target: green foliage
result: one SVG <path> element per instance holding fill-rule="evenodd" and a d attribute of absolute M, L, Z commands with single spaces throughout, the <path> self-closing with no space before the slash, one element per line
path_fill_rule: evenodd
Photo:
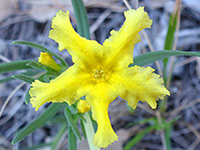
<path fill-rule="evenodd" d="M 13 75 L 12 77 L 23 81 L 31 84 L 33 81 L 34 83 L 35 78 L 33 78 L 29 76 L 23 74 L 19 74 L 17 75 Z"/>
<path fill-rule="evenodd" d="M 74 10 L 76 19 L 77 21 L 78 33 L 82 36 L 88 39 L 90 39 L 89 26 L 87 15 L 86 10 L 85 8 L 82 0 L 71 0 L 73 5 Z"/>
<path fill-rule="evenodd" d="M 53 150 L 57 150 L 58 148 L 58 146 L 60 143 L 61 138 L 63 137 L 65 132 L 67 128 L 67 124 L 65 122 L 61 127 L 60 131 L 58 132 L 54 140 L 51 145 L 51 149 Z"/>
<path fill-rule="evenodd" d="M 22 61 L 17 61 L 6 63 L 1 63 L 0 66 L 0 73 L 4 73 L 18 70 L 30 69 L 32 68 L 26 65 L 27 64 L 32 60 L 20 60 Z"/>
<path fill-rule="evenodd" d="M 24 102 L 27 104 L 31 103 L 30 102 L 30 96 L 29 92 L 30 88 L 29 88 L 25 95 Z"/>
<path fill-rule="evenodd" d="M 171 50 L 173 45 L 174 38 L 174 34 L 176 29 L 177 21 L 177 12 L 175 15 L 171 14 L 170 17 L 169 24 L 168 25 L 168 29 L 165 41 L 164 49 L 167 50 Z"/>
<path fill-rule="evenodd" d="M 68 107 L 66 107 L 64 113 L 69 126 L 70 126 L 76 137 L 80 140 L 81 140 L 81 136 L 76 124 L 75 120 L 74 119 L 73 117 L 72 119 L 72 115 Z"/>
<path fill-rule="evenodd" d="M 59 56 L 58 54 L 54 53 L 46 48 L 38 44 L 32 42 L 26 41 L 14 41 L 13 44 L 21 45 L 25 45 L 30 47 L 33 48 L 43 51 L 44 51 L 50 54 L 59 60 L 61 61 L 59 62 L 61 62 L 63 66 L 68 67 L 68 66 L 64 59 Z"/>
<path fill-rule="evenodd" d="M 174 34 L 176 30 L 177 20 L 178 15 L 177 12 L 174 16 L 173 12 L 170 16 L 169 24 L 168 25 L 168 29 L 165 41 L 164 49 L 167 50 L 172 50 L 172 48 L 174 40 Z M 163 70 L 164 78 L 166 78 L 166 72 L 168 60 L 168 58 L 165 58 L 163 61 L 163 67 L 164 65 Z"/>
<path fill-rule="evenodd" d="M 22 140 L 28 135 L 37 129 L 41 127 L 50 119 L 55 116 L 58 111 L 62 108 L 63 108 L 63 104 L 51 104 L 42 114 L 31 123 L 21 130 L 20 130 L 12 141 L 12 145 L 13 144 L 20 142 Z"/>
<path fill-rule="evenodd" d="M 200 52 L 189 52 L 174 50 L 176 51 L 160 50 L 162 51 L 157 51 L 145 53 L 138 56 L 134 58 L 134 63 L 129 65 L 129 67 L 136 65 L 140 66 L 144 66 L 159 60 L 161 60 L 168 57 L 173 56 L 196 56 L 200 57 Z"/>
<path fill-rule="evenodd" d="M 13 80 L 13 77 L 9 76 L 11 77 L 6 77 L 2 79 L 0 79 L 0 83 L 7 82 Z"/>
<path fill-rule="evenodd" d="M 152 125 L 146 128 L 142 131 L 136 134 L 136 136 L 131 139 L 125 146 L 123 149 L 124 150 L 129 150 L 136 144 L 147 134 L 152 131 L 156 128 L 156 125 Z"/>
<path fill-rule="evenodd" d="M 68 129 L 68 149 L 71 150 L 76 150 L 77 148 L 77 142 L 76 137 L 73 130 L 71 126 L 69 126 Z"/>
<path fill-rule="evenodd" d="M 24 147 L 18 150 L 39 150 L 43 148 L 43 150 L 46 146 L 47 147 L 51 146 L 51 143 L 46 143 L 48 144 L 44 143 L 46 144 L 41 144 L 35 145 L 31 147 Z"/>

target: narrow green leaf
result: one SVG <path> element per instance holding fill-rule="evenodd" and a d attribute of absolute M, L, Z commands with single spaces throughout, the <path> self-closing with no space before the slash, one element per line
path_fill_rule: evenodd
<path fill-rule="evenodd" d="M 28 70 L 25 72 L 24 72 L 20 74 L 31 76 L 32 76 L 43 72 L 39 70 L 28 69 L 30 70 Z M 0 83 L 6 82 L 16 79 L 11 76 L 8 77 L 6 77 L 2 79 L 0 79 Z"/>
<path fill-rule="evenodd" d="M 155 129 L 155 125 L 151 125 L 153 126 L 150 126 L 145 129 L 139 133 L 137 133 L 135 137 L 134 137 L 129 141 L 128 142 L 123 149 L 124 150 L 129 150 L 136 144 L 147 134 L 153 130 Z"/>
<path fill-rule="evenodd" d="M 76 150 L 77 148 L 77 144 L 76 137 L 71 126 L 68 126 L 68 149 L 71 150 Z"/>
<path fill-rule="evenodd" d="M 41 127 L 50 119 L 55 116 L 57 112 L 63 108 L 63 104 L 51 104 L 42 114 L 31 123 L 17 133 L 16 137 L 12 140 L 12 144 L 14 144 L 21 141 L 22 140 L 28 135 L 37 129 Z"/>
<path fill-rule="evenodd" d="M 17 74 L 19 75 L 14 75 L 11 77 L 22 80 L 22 81 L 32 84 L 30 83 L 34 82 L 35 78 L 33 78 L 29 76 L 22 74 Z"/>
<path fill-rule="evenodd" d="M 21 45 L 25 45 L 30 47 L 33 48 L 44 51 L 50 54 L 59 60 L 60 60 L 60 61 L 65 67 L 69 67 L 68 66 L 64 59 L 59 56 L 59 55 L 55 53 L 40 45 L 32 42 L 26 41 L 14 41 L 13 44 Z"/>
<path fill-rule="evenodd" d="M 168 57 L 173 56 L 196 56 L 200 57 L 200 52 L 189 52 L 174 50 L 175 51 L 162 50 L 160 51 L 149 52 L 147 53 L 141 54 L 141 55 L 134 58 L 134 63 L 129 65 L 129 67 L 136 65 L 140 66 L 144 66 L 154 62 L 158 60 L 161 60 Z"/>
<path fill-rule="evenodd" d="M 62 125 L 61 128 L 57 134 L 53 142 L 52 141 L 51 149 L 53 150 L 57 150 L 58 149 L 57 145 L 58 146 L 60 142 L 60 140 L 63 136 L 67 128 L 67 124 L 66 123 Z"/>
<path fill-rule="evenodd" d="M 45 74 L 43 77 L 44 82 L 49 83 L 50 81 L 51 80 L 55 78 L 56 76 L 49 74 Z"/>
<path fill-rule="evenodd" d="M 171 150 L 172 149 L 171 146 L 171 125 L 169 126 L 166 128 L 165 127 L 164 133 L 166 144 L 166 148 L 167 150 Z"/>
<path fill-rule="evenodd" d="M 78 110 L 72 105 L 68 107 L 71 113 L 73 114 L 77 114 L 78 112 Z"/>
<path fill-rule="evenodd" d="M 164 49 L 167 50 L 171 50 L 172 48 L 173 43 L 174 39 L 174 34 L 176 29 L 177 19 L 177 12 L 174 16 L 173 14 L 173 12 L 170 16 L 169 24 L 168 25 L 168 29 L 166 37 Z"/>
<path fill-rule="evenodd" d="M 48 122 L 49 125 L 56 124 L 64 124 L 62 123 L 66 122 L 66 117 L 64 116 L 64 112 L 63 114 L 60 114 L 53 118 L 49 121 Z"/>
<path fill-rule="evenodd" d="M 35 146 L 29 147 L 24 147 L 18 150 L 40 150 L 45 148 L 43 147 L 50 147 L 51 145 L 51 143 L 43 143 L 45 144 L 40 144 Z"/>
<path fill-rule="evenodd" d="M 27 64 L 32 60 L 23 60 L 21 61 L 15 61 L 7 63 L 1 63 L 0 66 L 0 73 L 4 73 L 12 71 L 20 70 L 29 69 L 33 69 L 25 64 Z"/>
<path fill-rule="evenodd" d="M 82 0 L 70 0 L 72 1 L 73 9 L 74 7 L 75 16 L 77 21 L 78 33 L 82 36 L 88 38 L 86 39 L 90 39 L 89 24 L 87 16 L 86 10 L 84 6 L 84 4 Z"/>
<path fill-rule="evenodd" d="M 29 104 L 30 102 L 30 93 L 29 95 L 30 88 L 29 88 L 25 95 L 25 96 L 24 100 L 25 104 Z"/>
<path fill-rule="evenodd" d="M 38 62 L 34 61 L 32 61 L 26 65 L 29 66 L 33 68 L 34 69 L 43 69 L 47 71 L 49 73 L 54 75 L 58 75 L 59 73 L 59 72 L 47 66 L 43 65 Z"/>
<path fill-rule="evenodd" d="M 86 132 L 84 126 L 84 124 L 82 120 L 80 120 L 81 127 L 85 140 L 87 137 L 86 136 Z M 86 122 L 86 121 L 85 120 L 85 122 Z"/>
<path fill-rule="evenodd" d="M 172 50 L 172 48 L 174 40 L 174 35 L 176 28 L 178 14 L 176 11 L 176 14 L 173 14 L 173 12 L 170 16 L 169 24 L 168 25 L 168 29 L 165 41 L 164 49 L 167 50 Z M 163 61 L 163 72 L 165 83 L 166 81 L 166 77 L 167 79 L 166 74 L 167 68 L 168 58 L 165 58 Z"/>
<path fill-rule="evenodd" d="M 10 76 L 11 77 L 6 77 L 2 79 L 0 79 L 0 83 L 7 82 L 13 80 L 14 78 Z"/>
<path fill-rule="evenodd" d="M 39 62 L 35 61 L 32 61 L 28 63 L 27 66 L 29 66 L 33 68 L 34 69 L 43 69 L 43 64 L 42 66 Z"/>
<path fill-rule="evenodd" d="M 42 70 L 30 69 L 25 72 L 21 73 L 21 74 L 29 76 L 32 76 L 45 72 Z"/>
<path fill-rule="evenodd" d="M 81 140 L 81 136 L 76 124 L 73 118 L 72 119 L 72 115 L 68 107 L 66 107 L 64 113 L 67 121 L 69 125 L 72 129 L 74 133 L 79 140 Z"/>
<path fill-rule="evenodd" d="M 77 114 L 80 119 L 84 122 L 86 122 L 86 120 L 83 115 L 84 114 L 79 113 Z"/>

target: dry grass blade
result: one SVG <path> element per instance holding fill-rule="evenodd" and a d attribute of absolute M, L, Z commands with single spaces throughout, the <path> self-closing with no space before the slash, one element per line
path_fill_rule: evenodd
<path fill-rule="evenodd" d="M 195 143 L 200 143 L 200 134 L 194 126 L 190 124 L 183 122 L 179 122 L 182 124 L 192 131 L 192 132 L 197 138 L 198 142 L 196 141 L 187 149 L 191 149 L 196 147 L 194 146 L 198 145 Z"/>
<path fill-rule="evenodd" d="M 2 114 L 8 103 L 16 92 L 23 86 L 27 83 L 24 82 L 22 83 L 15 88 L 7 98 L 4 103 L 0 111 L 0 116 L 1 118 Z"/>
<path fill-rule="evenodd" d="M 171 116 L 175 116 L 176 115 L 180 112 L 188 108 L 189 107 L 190 107 L 196 104 L 200 103 L 200 99 L 197 99 L 193 101 L 186 105 L 182 105 L 174 110 L 175 111 L 172 111 L 168 114 Z"/>
<path fill-rule="evenodd" d="M 0 59 L 7 63 L 10 62 L 12 61 L 7 58 L 1 55 L 0 54 Z"/>
<path fill-rule="evenodd" d="M 108 10 L 105 11 L 105 12 L 101 14 L 95 22 L 94 22 L 90 28 L 90 34 L 93 34 L 105 19 L 109 16 L 111 12 Z"/>

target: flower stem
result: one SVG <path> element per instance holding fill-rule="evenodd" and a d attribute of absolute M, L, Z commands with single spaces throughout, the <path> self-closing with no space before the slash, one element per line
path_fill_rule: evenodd
<path fill-rule="evenodd" d="M 93 128 L 92 122 L 90 117 L 89 112 L 87 112 L 83 115 L 86 120 L 86 122 L 83 122 L 86 133 L 86 135 L 90 149 L 91 150 L 100 150 L 100 148 L 96 146 L 92 143 L 94 134 L 94 126 Z"/>

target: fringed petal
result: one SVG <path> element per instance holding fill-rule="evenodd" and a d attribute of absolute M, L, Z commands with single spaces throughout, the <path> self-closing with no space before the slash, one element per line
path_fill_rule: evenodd
<path fill-rule="evenodd" d="M 135 66 L 125 70 L 122 74 L 122 79 L 124 76 L 124 80 L 123 78 L 122 81 L 125 91 L 119 96 L 122 98 L 128 101 L 128 103 L 134 110 L 137 106 L 138 101 L 146 101 L 154 110 L 157 106 L 157 105 L 156 101 L 159 99 L 163 99 L 165 95 L 170 95 L 169 91 L 164 87 L 162 78 L 160 78 L 160 76 L 152 72 L 155 70 L 150 67 L 145 68 L 143 67 Z"/>
<path fill-rule="evenodd" d="M 114 66 L 118 68 L 121 67 L 126 67 L 131 63 L 133 63 L 133 53 L 134 45 L 140 41 L 140 36 L 138 33 L 145 28 L 150 28 L 152 23 L 152 20 L 151 20 L 146 12 L 144 12 L 144 7 L 141 7 L 136 10 L 132 9 L 125 12 L 124 14 L 126 18 L 126 19 L 123 25 L 118 32 L 113 30 L 111 31 L 111 35 L 108 39 L 107 38 L 103 44 L 103 45 L 108 52 L 105 54 L 108 58 L 107 62 L 104 63 L 108 64 L 111 68 L 112 67 Z M 120 65 L 116 65 L 117 62 Z"/>
<path fill-rule="evenodd" d="M 99 83 L 99 84 L 92 86 L 90 86 L 89 91 L 87 95 L 86 93 L 86 100 L 89 104 L 91 107 L 92 115 L 93 119 L 97 122 L 98 125 L 97 132 L 95 133 L 93 142 L 96 146 L 101 147 L 106 147 L 115 141 L 118 140 L 118 136 L 115 133 L 111 125 L 108 113 L 108 109 L 109 105 L 117 96 L 113 87 L 107 83 Z"/>
<path fill-rule="evenodd" d="M 54 40 L 59 44 L 59 50 L 62 50 L 67 49 L 70 54 L 72 57 L 73 62 L 80 65 L 82 65 L 78 67 L 90 68 L 91 65 L 89 64 L 96 64 L 100 62 L 98 61 L 103 61 L 99 59 L 102 58 L 102 45 L 98 44 L 97 42 L 92 40 L 88 40 L 82 37 L 77 33 L 75 31 L 71 24 L 68 10 L 66 13 L 61 11 L 59 11 L 53 19 L 52 22 L 52 29 L 49 34 L 49 37 Z"/>
<path fill-rule="evenodd" d="M 52 79 L 50 83 L 44 83 L 38 80 L 32 83 L 30 91 L 30 95 L 31 97 L 30 101 L 33 107 L 35 107 L 36 111 L 45 103 L 50 102 L 54 103 L 61 102 L 66 102 L 70 105 L 72 104 L 81 97 L 84 96 L 80 93 L 79 92 L 79 88 L 80 90 L 82 83 L 83 85 L 85 80 L 86 82 L 88 79 L 88 75 L 83 73 L 79 72 L 76 66 L 74 66 L 67 69 L 67 70 L 55 79 L 53 81 Z"/>

